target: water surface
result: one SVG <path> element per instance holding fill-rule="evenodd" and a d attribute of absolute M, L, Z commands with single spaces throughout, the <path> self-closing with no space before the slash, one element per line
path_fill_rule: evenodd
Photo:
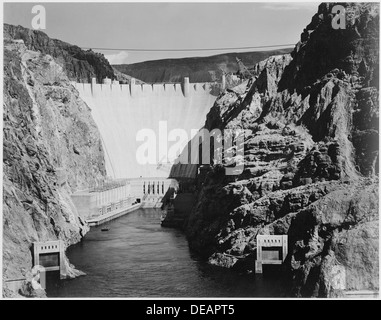
<path fill-rule="evenodd" d="M 161 209 L 140 209 L 108 223 L 109 232 L 102 232 L 100 227 L 93 228 L 84 238 L 82 242 L 68 249 L 68 257 L 77 269 L 84 271 L 87 275 L 76 279 L 59 281 L 55 284 L 49 283 L 47 291 L 49 297 L 274 297 L 282 295 L 278 278 L 256 275 L 238 274 L 230 270 L 208 265 L 190 252 L 186 238 L 181 231 L 160 226 Z"/>

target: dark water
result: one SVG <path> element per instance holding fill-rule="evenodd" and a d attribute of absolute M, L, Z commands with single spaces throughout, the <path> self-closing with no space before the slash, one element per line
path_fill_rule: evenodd
<path fill-rule="evenodd" d="M 88 275 L 72 280 L 65 280 L 55 283 L 49 282 L 47 292 L 49 297 L 276 297 L 281 295 L 280 280 L 273 277 L 264 277 L 260 275 L 241 275 L 228 270 L 208 265 L 190 252 L 186 238 L 181 231 L 160 227 L 160 209 L 140 209 L 107 224 L 109 231 L 103 233 L 100 227 L 94 228 L 87 234 L 82 242 L 68 249 L 68 256 L 71 262 L 80 270 L 84 271 Z"/>

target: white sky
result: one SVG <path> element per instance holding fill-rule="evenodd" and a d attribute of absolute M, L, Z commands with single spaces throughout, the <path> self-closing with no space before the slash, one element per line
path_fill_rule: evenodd
<path fill-rule="evenodd" d="M 263 3 L 98 3 L 4 3 L 4 22 L 31 28 L 31 21 L 33 17 L 31 10 L 35 4 L 41 4 L 45 6 L 47 23 L 45 32 L 50 36 L 82 47 L 101 48 L 131 48 L 164 49 L 240 47 L 285 44 L 294 44 L 299 40 L 301 32 L 310 21 L 318 6 L 317 2 L 277 3 L 269 2 Z M 206 56 L 233 51 L 173 52 L 123 52 L 119 51 L 101 51 L 115 63 L 131 63 L 148 60 L 197 56 Z"/>

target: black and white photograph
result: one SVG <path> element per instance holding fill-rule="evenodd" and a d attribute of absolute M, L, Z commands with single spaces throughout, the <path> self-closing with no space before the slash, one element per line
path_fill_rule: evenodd
<path fill-rule="evenodd" d="M 2 137 L 1 276 L 2 300 L 138 299 L 152 302 L 140 311 L 145 316 L 188 317 L 207 315 L 235 316 L 239 311 L 237 300 L 379 300 L 379 286 L 379 2 L 266 2 L 246 1 L 130 2 L 2 1 L 2 8 Z M 202 299 L 185 307 L 165 304 L 187 299 Z"/>

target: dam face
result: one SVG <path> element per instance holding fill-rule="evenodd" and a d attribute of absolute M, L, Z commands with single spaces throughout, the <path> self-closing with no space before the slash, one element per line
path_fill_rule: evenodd
<path fill-rule="evenodd" d="M 92 115 L 99 129 L 101 136 L 106 158 L 106 168 L 108 176 L 115 178 L 135 178 L 168 177 L 172 165 L 161 162 L 159 151 L 159 139 L 167 139 L 161 129 L 159 133 L 159 122 L 166 121 L 167 133 L 174 129 L 183 129 L 191 140 L 191 130 L 198 130 L 203 127 L 206 117 L 216 98 L 210 92 L 210 83 L 204 83 L 190 84 L 186 78 L 183 84 L 152 84 L 136 85 L 133 80 L 130 84 L 119 84 L 108 79 L 102 84 L 73 83 L 82 98 L 92 110 Z M 140 164 L 136 157 L 137 149 L 145 143 L 136 139 L 138 132 L 143 129 L 149 129 L 155 133 L 156 145 L 156 154 L 157 164 Z M 169 148 L 177 141 L 167 142 Z"/>

